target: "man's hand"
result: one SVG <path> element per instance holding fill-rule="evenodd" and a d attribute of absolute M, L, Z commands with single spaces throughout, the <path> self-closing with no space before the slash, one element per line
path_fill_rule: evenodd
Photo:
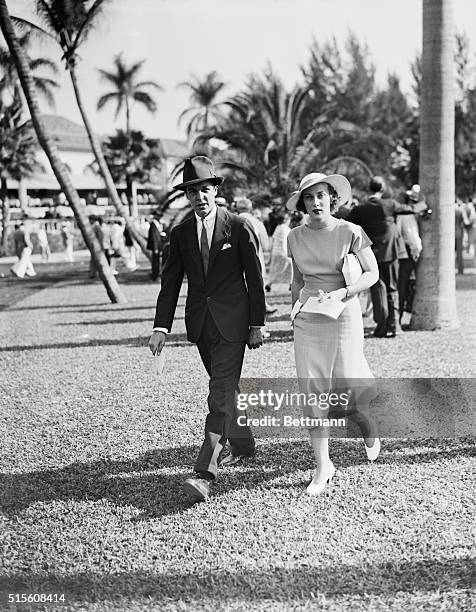
<path fill-rule="evenodd" d="M 250 330 L 249 337 L 247 345 L 249 349 L 253 349 L 258 348 L 263 344 L 263 339 L 261 331 L 261 328 L 251 328 Z"/>
<path fill-rule="evenodd" d="M 153 331 L 148 344 L 153 355 L 160 354 L 165 344 L 166 334 L 161 331 L 155 331 L 154 333 Z"/>

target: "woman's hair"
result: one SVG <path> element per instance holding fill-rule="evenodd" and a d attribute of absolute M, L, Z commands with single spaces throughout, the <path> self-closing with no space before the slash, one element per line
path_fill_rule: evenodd
<path fill-rule="evenodd" d="M 337 192 L 332 185 L 323 181 L 328 187 L 330 198 L 330 210 L 331 214 L 337 210 L 340 205 L 340 200 Z M 302 197 L 302 193 L 296 205 L 296 210 L 305 213 L 307 213 Z"/>
<path fill-rule="evenodd" d="M 277 210 L 274 214 L 274 220 L 276 224 L 277 225 L 282 224 L 288 217 L 289 219 L 289 215 L 286 211 L 282 210 Z"/>

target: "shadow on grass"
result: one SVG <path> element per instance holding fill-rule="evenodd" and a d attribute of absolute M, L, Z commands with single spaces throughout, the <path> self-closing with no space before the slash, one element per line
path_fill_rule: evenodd
<path fill-rule="evenodd" d="M 56 500 L 97 501 L 106 499 L 115 505 L 130 505 L 140 509 L 142 513 L 140 520 L 154 518 L 182 511 L 190 507 L 191 503 L 182 490 L 185 475 L 163 474 L 156 470 L 181 468 L 191 473 L 199 451 L 199 446 L 169 448 L 146 453 L 137 459 L 118 461 L 100 461 L 92 463 L 75 463 L 61 469 L 54 469 L 21 474 L 0 474 L 0 507 L 6 514 L 14 516 L 35 502 L 50 502 Z M 244 487 L 251 489 L 282 474 L 282 468 L 277 464 L 275 469 L 264 473 L 262 468 L 243 474 L 230 471 L 226 474 L 226 488 L 222 485 L 214 485 L 214 495 L 219 494 L 236 487 Z"/>
<path fill-rule="evenodd" d="M 51 574 L 42 575 L 29 573 L 15 575 L 0 579 L 0 593 L 65 593 L 65 603 L 110 601 L 119 603 L 124 598 L 132 602 L 143 598 L 161 604 L 165 601 L 181 601 L 181 609 L 194 609 L 193 602 L 209 605 L 209 609 L 216 609 L 213 602 L 221 608 L 227 604 L 248 602 L 242 609 L 252 610 L 252 602 L 279 602 L 277 609 L 285 609 L 286 601 L 294 609 L 297 604 L 311 601 L 311 593 L 331 599 L 343 596 L 390 596 L 417 593 L 420 597 L 424 594 L 453 592 L 471 589 L 473 585 L 473 561 L 469 556 L 455 559 L 440 559 L 402 560 L 373 563 L 341 563 L 334 565 L 324 563 L 309 567 L 312 560 L 300 567 L 269 567 L 261 569 L 252 569 L 241 566 L 234 571 L 226 570 L 211 571 L 205 568 L 198 572 L 162 571 L 163 562 L 158 555 L 151 554 L 151 565 L 157 564 L 157 571 L 125 572 L 106 575 L 98 573 L 78 573 L 62 577 Z"/>
<path fill-rule="evenodd" d="M 136 458 L 116 461 L 105 460 L 88 463 L 74 463 L 63 468 L 0 475 L 0 509 L 8 516 L 16 516 L 32 504 L 60 500 L 88 501 L 93 502 L 107 499 L 114 506 L 134 506 L 142 512 L 134 521 L 147 520 L 187 510 L 192 505 L 181 489 L 186 473 L 191 472 L 199 451 L 199 446 L 184 446 L 150 451 Z M 236 488 L 251 491 L 258 487 L 272 490 L 283 485 L 277 485 L 273 480 L 293 473 L 297 470 L 311 470 L 315 465 L 308 440 L 281 440 L 272 442 L 264 441 L 259 444 L 256 458 L 245 463 L 246 469 L 228 468 L 220 469 L 217 483 L 213 485 L 212 494 L 215 498 Z M 382 454 L 373 469 L 378 469 L 379 464 L 415 464 L 431 462 L 437 460 L 476 455 L 474 442 L 468 438 L 467 442 L 445 439 L 443 449 L 441 440 L 396 440 L 384 442 Z M 331 445 L 331 455 L 338 469 L 367 463 L 362 441 L 332 440 Z M 401 455 L 391 453 L 403 450 L 416 452 Z M 424 452 L 417 452 L 423 444 Z M 177 473 L 163 473 L 170 469 Z"/>
<path fill-rule="evenodd" d="M 79 342 L 49 343 L 34 345 L 17 345 L 0 347 L 0 353 L 17 352 L 37 350 L 51 350 L 77 348 L 85 348 L 97 346 L 118 346 L 147 347 L 149 336 L 140 337 L 134 336 L 127 338 L 120 338 L 92 339 Z M 186 346 L 190 344 L 187 339 L 185 334 L 168 334 L 167 341 L 167 346 Z"/>
<path fill-rule="evenodd" d="M 113 318 L 105 320 L 86 320 L 66 322 L 60 322 L 55 324 L 55 326 L 66 326 L 95 325 L 99 326 L 102 325 L 119 324 L 123 324 L 142 323 L 147 322 L 151 325 L 153 321 L 153 317 L 149 317 L 133 318 Z"/>

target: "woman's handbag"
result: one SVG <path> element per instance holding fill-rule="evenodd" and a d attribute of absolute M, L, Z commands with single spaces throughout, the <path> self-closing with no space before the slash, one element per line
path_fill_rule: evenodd
<path fill-rule="evenodd" d="M 361 265 L 358 259 L 354 253 L 349 253 L 345 255 L 342 269 L 342 273 L 344 277 L 346 286 L 352 285 L 359 280 L 363 273 Z"/>

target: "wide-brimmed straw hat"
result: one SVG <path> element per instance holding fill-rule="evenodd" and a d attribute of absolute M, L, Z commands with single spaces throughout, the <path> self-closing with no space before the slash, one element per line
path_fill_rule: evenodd
<path fill-rule="evenodd" d="M 216 175 L 213 163 L 207 156 L 196 156 L 185 160 L 183 171 L 183 182 L 172 187 L 175 190 L 180 190 L 184 191 L 188 186 L 209 180 L 215 185 L 220 185 L 224 179 Z"/>
<path fill-rule="evenodd" d="M 351 186 L 347 178 L 342 175 L 335 174 L 331 175 L 327 175 L 320 173 L 310 173 L 301 180 L 298 190 L 293 192 L 286 204 L 286 208 L 290 211 L 294 211 L 304 190 L 318 183 L 326 183 L 332 186 L 336 192 L 339 199 L 339 204 L 344 204 L 350 200 L 351 196 Z"/>

